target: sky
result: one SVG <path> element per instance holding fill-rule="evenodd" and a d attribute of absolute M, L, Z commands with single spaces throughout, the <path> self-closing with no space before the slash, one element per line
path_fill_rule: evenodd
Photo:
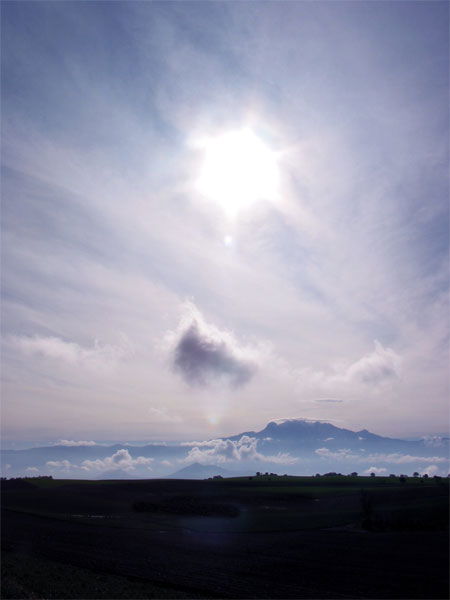
<path fill-rule="evenodd" d="M 4 2 L 2 9 L 2 427 L 5 440 L 190 440 L 262 429 L 269 420 L 294 417 L 329 421 L 341 427 L 400 437 L 446 432 L 449 424 L 448 337 L 448 161 L 449 155 L 448 2 Z"/>

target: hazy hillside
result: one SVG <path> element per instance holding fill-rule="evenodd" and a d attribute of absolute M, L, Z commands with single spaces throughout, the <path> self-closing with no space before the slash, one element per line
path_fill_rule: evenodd
<path fill-rule="evenodd" d="M 223 477 L 231 477 L 236 474 L 227 469 L 213 465 L 202 465 L 198 463 L 194 463 L 175 472 L 168 476 L 169 478 L 190 479 L 205 479 L 219 475 Z"/>

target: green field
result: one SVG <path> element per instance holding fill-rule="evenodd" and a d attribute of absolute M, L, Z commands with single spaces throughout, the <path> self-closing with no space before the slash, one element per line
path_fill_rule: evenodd
<path fill-rule="evenodd" d="M 252 477 L 196 481 L 182 480 L 81 481 L 32 478 L 2 482 L 2 531 L 4 598 L 203 598 L 207 597 L 242 598 L 338 598 L 440 598 L 448 583 L 447 554 L 449 479 L 415 479 L 324 477 Z"/>

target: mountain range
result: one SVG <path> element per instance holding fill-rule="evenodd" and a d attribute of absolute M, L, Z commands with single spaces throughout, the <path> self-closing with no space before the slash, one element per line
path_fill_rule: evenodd
<path fill-rule="evenodd" d="M 204 478 L 221 473 L 218 468 L 225 469 L 225 474 L 250 474 L 256 471 L 266 471 L 294 474 L 311 474 L 329 471 L 344 472 L 353 471 L 378 474 L 423 472 L 446 475 L 449 468 L 449 437 L 427 436 L 417 442 L 380 436 L 365 429 L 358 431 L 341 428 L 326 422 L 301 419 L 285 419 L 270 422 L 260 431 L 248 431 L 232 436 L 194 442 L 156 443 L 140 446 L 117 444 L 107 445 L 78 442 L 17 450 L 1 450 L 2 475 L 7 477 L 48 475 L 67 478 L 141 478 L 174 476 L 189 478 L 195 470 L 195 477 L 203 476 L 201 469 L 182 470 L 195 464 L 209 467 L 211 471 L 204 470 Z"/>

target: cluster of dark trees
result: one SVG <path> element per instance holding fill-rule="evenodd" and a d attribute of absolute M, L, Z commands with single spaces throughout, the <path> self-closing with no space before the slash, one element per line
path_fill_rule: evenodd
<path fill-rule="evenodd" d="M 328 472 L 323 474 L 317 473 L 316 472 L 315 477 L 322 477 L 341 476 L 346 476 L 341 473 L 333 472 Z M 357 472 L 353 472 L 347 475 L 349 477 L 354 477 L 358 476 L 358 473 Z"/>
<path fill-rule="evenodd" d="M 53 475 L 39 475 L 37 476 L 16 477 L 12 477 L 8 479 L 7 477 L 1 477 L 1 481 L 16 481 L 34 479 L 53 479 Z"/>
<path fill-rule="evenodd" d="M 281 475 L 283 476 L 276 474 L 278 473 L 266 472 L 264 473 L 260 472 L 256 472 L 255 476 L 258 477 L 288 477 L 288 475 L 287 474 Z"/>

